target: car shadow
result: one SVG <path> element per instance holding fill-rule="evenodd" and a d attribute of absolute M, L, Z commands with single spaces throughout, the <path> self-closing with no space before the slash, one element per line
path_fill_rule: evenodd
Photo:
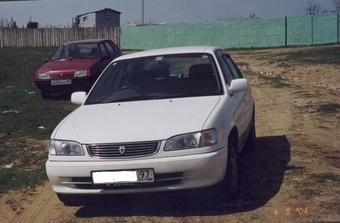
<path fill-rule="evenodd" d="M 171 216 L 175 217 L 194 216 L 210 216 L 223 215 L 254 210 L 264 205 L 279 192 L 284 176 L 285 171 L 293 167 L 286 167 L 290 160 L 290 144 L 285 136 L 268 136 L 257 138 L 257 145 L 258 149 L 254 152 L 244 153 L 240 155 L 240 179 L 241 185 L 239 197 L 233 201 L 228 202 L 222 199 L 217 198 L 211 199 L 208 193 L 195 193 L 190 190 L 186 191 L 121 195 L 105 196 L 98 204 L 90 206 L 84 206 L 77 210 L 75 214 L 77 217 L 86 218 L 109 216 L 123 217 L 132 216 L 156 216 L 160 217 Z"/>
<path fill-rule="evenodd" d="M 55 93 L 57 94 L 52 94 L 49 98 L 48 100 L 55 101 L 70 101 L 71 95 L 71 93 Z"/>

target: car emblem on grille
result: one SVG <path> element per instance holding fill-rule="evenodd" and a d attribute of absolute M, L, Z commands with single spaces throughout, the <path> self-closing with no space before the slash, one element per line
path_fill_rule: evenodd
<path fill-rule="evenodd" d="M 126 149 L 125 146 L 119 146 L 119 151 L 122 156 L 124 154 Z"/>
<path fill-rule="evenodd" d="M 62 72 L 60 75 L 61 76 L 63 76 Z"/>

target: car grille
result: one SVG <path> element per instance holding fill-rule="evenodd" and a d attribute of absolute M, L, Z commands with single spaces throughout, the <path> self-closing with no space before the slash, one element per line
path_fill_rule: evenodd
<path fill-rule="evenodd" d="M 143 142 L 137 143 L 121 144 L 117 144 L 93 145 L 89 145 L 87 146 L 90 156 L 98 158 L 120 158 L 136 156 L 143 156 L 153 154 L 158 150 L 160 143 L 159 141 L 154 141 L 152 142 Z"/>
<path fill-rule="evenodd" d="M 63 73 L 57 72 L 55 73 L 53 72 L 50 73 L 50 78 L 53 79 L 58 79 L 73 78 L 74 76 L 74 72 L 61 72 Z"/>

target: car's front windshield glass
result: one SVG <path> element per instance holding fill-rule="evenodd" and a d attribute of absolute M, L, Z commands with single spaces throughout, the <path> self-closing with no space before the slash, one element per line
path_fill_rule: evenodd
<path fill-rule="evenodd" d="M 89 43 L 86 44 L 84 43 L 80 44 L 76 44 L 66 45 L 59 46 L 52 56 L 52 60 L 72 59 L 79 58 L 98 58 L 99 54 L 97 44 Z"/>
<path fill-rule="evenodd" d="M 85 104 L 109 103 L 114 102 L 163 99 L 168 98 L 188 97 L 203 96 L 218 95 L 222 93 L 222 88 L 219 76 L 211 55 L 207 54 L 177 54 L 175 55 L 163 55 L 133 59 L 118 61 L 111 64 L 109 66 L 100 78 L 89 96 Z"/>

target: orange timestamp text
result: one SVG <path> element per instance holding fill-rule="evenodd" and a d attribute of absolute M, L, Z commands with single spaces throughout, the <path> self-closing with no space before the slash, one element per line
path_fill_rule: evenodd
<path fill-rule="evenodd" d="M 295 208 L 285 208 L 284 214 L 288 216 L 293 214 L 304 215 L 308 215 L 309 211 L 308 213 L 308 208 L 302 207 L 297 207 Z M 274 215 L 278 216 L 280 213 L 281 212 L 277 209 L 275 209 L 273 213 L 274 213 Z"/>

